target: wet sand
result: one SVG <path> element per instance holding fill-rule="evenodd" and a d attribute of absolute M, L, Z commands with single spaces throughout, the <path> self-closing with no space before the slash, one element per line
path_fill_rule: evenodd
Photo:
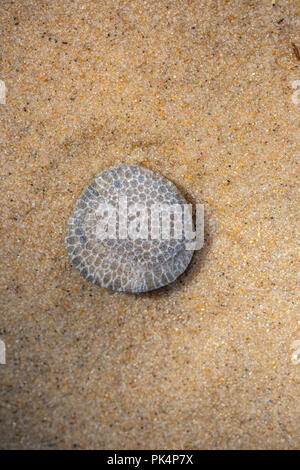
<path fill-rule="evenodd" d="M 6 365 L 0 365 L 0 446 L 4 449 L 69 449 L 73 448 L 132 449 L 299 449 L 299 365 L 300 361 L 299 272 L 299 101 L 296 80 L 300 80 L 300 63 L 292 43 L 300 47 L 299 2 L 289 1 L 91 1 L 2 1 L 0 7 L 0 79 L 7 85 L 6 104 L 0 104 L 1 205 L 0 338 L 6 345 Z M 194 256 L 189 270 L 173 285 L 152 293 L 137 295 L 111 292 L 86 282 L 70 264 L 64 245 L 65 228 L 73 206 L 85 186 L 98 172 L 117 163 L 141 163 L 171 179 L 191 202 L 205 204 L 205 247 Z"/>

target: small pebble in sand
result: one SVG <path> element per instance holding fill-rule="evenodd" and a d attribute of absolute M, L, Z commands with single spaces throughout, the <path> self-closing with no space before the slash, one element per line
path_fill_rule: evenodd
<path fill-rule="evenodd" d="M 144 292 L 159 288 L 172 282 L 185 271 L 191 260 L 194 251 L 186 249 L 187 238 L 181 232 L 180 237 L 175 233 L 176 215 L 171 213 L 169 217 L 170 237 L 166 236 L 154 221 L 152 209 L 154 204 L 175 205 L 182 210 L 187 201 L 175 185 L 163 176 L 142 166 L 122 164 L 101 172 L 84 190 L 77 202 L 68 224 L 66 238 L 67 250 L 73 264 L 87 280 L 104 287 L 117 291 L 137 293 Z M 115 231 L 108 232 L 108 227 L 115 227 Z M 140 204 L 140 210 L 136 210 L 135 204 Z M 123 223 L 127 214 L 129 223 Z M 109 214 L 104 208 L 110 208 Z M 120 212 L 120 204 L 124 205 Z M 147 233 L 143 232 L 146 225 Z M 180 211 L 181 223 L 183 217 Z M 154 227 L 154 236 L 151 228 Z M 142 220 L 146 221 L 143 225 Z"/>

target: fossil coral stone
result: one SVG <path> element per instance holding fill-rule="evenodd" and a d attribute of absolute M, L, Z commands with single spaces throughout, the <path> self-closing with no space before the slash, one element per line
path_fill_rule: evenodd
<path fill-rule="evenodd" d="M 95 177 L 82 193 L 76 204 L 68 224 L 66 238 L 66 246 L 73 265 L 79 270 L 82 276 L 95 284 L 117 291 L 137 293 L 153 290 L 173 282 L 188 267 L 194 251 L 186 249 L 186 239 L 183 233 L 179 237 L 174 235 L 174 216 L 172 212 L 169 218 L 170 238 L 165 237 L 160 228 L 154 237 L 151 231 L 151 208 L 155 204 L 173 205 L 177 204 L 183 209 L 182 205 L 188 203 L 177 187 L 170 181 L 158 173 L 139 165 L 128 165 L 122 164 L 101 172 Z M 124 217 L 124 210 L 117 212 L 120 206 L 126 199 L 128 227 L 133 227 L 129 233 L 119 231 L 120 221 L 119 216 Z M 144 211 L 129 211 L 137 203 L 145 207 Z M 139 231 L 143 220 L 147 220 L 147 233 Z M 106 231 L 109 223 L 113 226 L 115 221 L 116 233 Z M 108 212 L 103 211 L 103 207 L 114 208 L 107 220 Z M 104 219 L 107 223 L 106 228 L 99 232 L 99 227 L 104 227 Z M 141 214 L 149 219 L 141 219 Z M 152 224 L 155 228 L 154 216 Z"/>

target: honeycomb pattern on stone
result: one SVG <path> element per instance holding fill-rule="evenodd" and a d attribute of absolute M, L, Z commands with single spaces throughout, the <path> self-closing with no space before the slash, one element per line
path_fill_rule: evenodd
<path fill-rule="evenodd" d="M 67 251 L 71 259 L 72 264 L 79 270 L 81 275 L 93 283 L 117 291 L 139 293 L 157 289 L 172 282 L 185 271 L 191 260 L 194 251 L 186 249 L 185 245 L 187 241 L 183 233 L 179 238 L 174 236 L 174 228 L 175 220 L 174 215 L 170 215 L 170 237 L 166 240 L 160 229 L 156 239 L 151 236 L 151 216 L 151 205 L 156 204 L 172 205 L 177 203 L 181 207 L 188 202 L 173 183 L 158 173 L 139 165 L 128 165 L 122 164 L 101 172 L 93 179 L 80 196 L 76 204 L 67 226 L 66 241 Z M 144 205 L 148 220 L 148 230 L 147 237 L 138 237 L 133 239 L 128 236 L 124 238 L 119 238 L 119 217 L 115 219 L 117 237 L 99 235 L 98 227 L 103 226 L 103 217 L 108 215 L 99 209 L 104 204 L 108 204 L 113 208 L 118 209 L 120 198 L 126 196 L 129 215 L 134 203 L 140 203 Z M 138 212 L 128 216 L 128 223 L 135 223 L 134 227 L 140 228 L 136 217 L 142 214 Z"/>

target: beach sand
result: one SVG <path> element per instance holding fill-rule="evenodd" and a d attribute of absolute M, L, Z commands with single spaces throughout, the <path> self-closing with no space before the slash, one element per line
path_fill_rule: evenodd
<path fill-rule="evenodd" d="M 300 361 L 299 294 L 299 156 L 300 62 L 296 52 L 300 44 L 299 2 L 283 0 L 207 1 L 58 1 L 2 0 L 0 7 L 0 80 L 5 83 L 6 94 L 0 105 L 1 206 L 1 295 L 0 338 L 6 349 L 6 364 L 0 365 L 0 446 L 4 449 L 294 449 L 299 448 L 299 365 Z M 158 291 L 140 295 L 112 292 L 93 285 L 82 279 L 67 257 L 64 240 L 67 221 L 83 188 L 100 171 L 118 163 L 140 163 L 172 180 L 191 202 L 205 204 L 205 247 L 194 255 L 190 268 L 177 282 Z"/>

